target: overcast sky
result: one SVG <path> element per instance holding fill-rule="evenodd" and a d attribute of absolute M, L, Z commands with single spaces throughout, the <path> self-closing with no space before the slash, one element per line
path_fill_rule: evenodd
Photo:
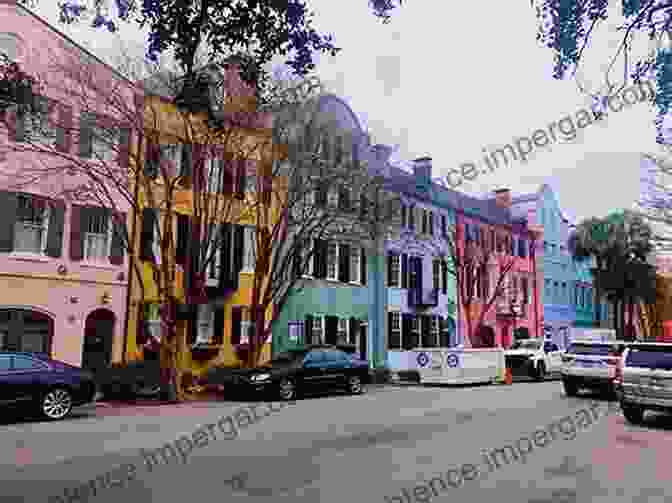
<path fill-rule="evenodd" d="M 311 0 L 307 3 L 315 10 L 318 29 L 336 34 L 336 43 L 343 49 L 337 57 L 321 57 L 317 72 L 331 90 L 346 100 L 369 129 L 375 143 L 399 144 L 398 158 L 407 159 L 428 155 L 433 158 L 433 176 L 441 176 L 465 162 L 482 163 L 483 149 L 499 148 L 520 136 L 530 136 L 535 129 L 548 129 L 548 125 L 591 105 L 590 98 L 580 92 L 573 80 L 558 82 L 551 78 L 553 54 L 536 42 L 537 22 L 528 2 L 488 2 L 488 15 L 484 17 L 482 2 L 437 2 L 433 0 L 408 0 L 387 26 L 372 16 L 364 0 Z M 638 104 L 610 115 L 604 124 L 594 124 L 580 132 L 576 139 L 536 149 L 525 164 L 517 161 L 462 185 L 459 190 L 478 194 L 505 187 L 517 193 L 537 190 L 542 183 L 551 183 L 559 195 L 561 205 L 574 217 L 602 216 L 613 210 L 632 206 L 639 193 L 639 159 L 642 152 L 660 152 L 655 142 L 654 111 L 649 104 Z M 41 0 L 36 12 L 102 57 L 113 54 L 118 41 L 115 35 L 85 27 L 64 27 L 58 23 L 56 0 Z M 601 32 L 601 45 L 590 49 L 584 81 L 598 91 L 604 67 L 620 37 L 607 27 Z M 119 34 L 125 41 L 142 46 L 145 36 L 133 25 L 124 25 Z"/>

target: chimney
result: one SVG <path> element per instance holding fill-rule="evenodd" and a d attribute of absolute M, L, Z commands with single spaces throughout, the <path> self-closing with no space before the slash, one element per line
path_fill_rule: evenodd
<path fill-rule="evenodd" d="M 414 160 L 413 163 L 413 171 L 417 182 L 427 183 L 431 182 L 432 170 L 432 157 L 422 157 Z"/>
<path fill-rule="evenodd" d="M 511 193 L 510 189 L 506 188 L 502 188 L 504 189 L 499 189 L 494 191 L 495 195 L 495 201 L 498 207 L 505 208 L 510 208 L 512 204 L 512 200 Z"/>

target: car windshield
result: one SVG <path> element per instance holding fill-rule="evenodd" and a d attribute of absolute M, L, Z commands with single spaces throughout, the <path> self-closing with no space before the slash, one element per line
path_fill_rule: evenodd
<path fill-rule="evenodd" d="M 643 368 L 672 370 L 672 347 L 650 346 L 646 347 L 639 347 L 631 348 L 626 359 L 626 366 Z"/>
<path fill-rule="evenodd" d="M 513 344 L 512 349 L 537 350 L 538 350 L 541 344 L 540 341 L 532 340 L 523 340 L 521 341 L 517 341 Z"/>
<path fill-rule="evenodd" d="M 292 351 L 288 352 L 280 353 L 273 358 L 269 363 L 271 365 L 288 365 L 300 360 L 305 356 L 305 352 L 301 351 Z"/>
<path fill-rule="evenodd" d="M 613 349 L 613 346 L 608 344 L 588 344 L 574 343 L 569 346 L 568 353 L 572 354 L 585 355 L 604 356 L 608 356 Z"/>

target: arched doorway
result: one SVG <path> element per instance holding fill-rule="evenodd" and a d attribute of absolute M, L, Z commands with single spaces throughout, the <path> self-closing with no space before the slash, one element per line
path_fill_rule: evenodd
<path fill-rule="evenodd" d="M 29 309 L 13 308 L 0 309 L 0 351 L 21 351 L 51 354 L 54 323 L 51 317 L 41 312 Z"/>
<path fill-rule="evenodd" d="M 85 323 L 84 340 L 82 354 L 82 367 L 88 369 L 95 370 L 107 367 L 111 363 L 114 326 L 116 318 L 113 312 L 106 309 L 98 309 L 89 314 Z"/>

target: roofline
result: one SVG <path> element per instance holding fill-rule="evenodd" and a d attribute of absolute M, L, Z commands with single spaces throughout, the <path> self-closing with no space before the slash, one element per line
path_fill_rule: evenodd
<path fill-rule="evenodd" d="M 77 49 L 91 57 L 103 66 L 109 69 L 118 77 L 133 86 L 136 86 L 132 81 L 122 74 L 117 69 L 106 63 L 93 53 L 76 42 L 70 37 L 60 30 L 49 23 L 31 10 L 17 2 L 4 2 L 0 1 L 0 4 L 10 5 L 14 5 L 18 8 L 20 8 L 40 22 L 52 31 L 73 45 Z"/>

